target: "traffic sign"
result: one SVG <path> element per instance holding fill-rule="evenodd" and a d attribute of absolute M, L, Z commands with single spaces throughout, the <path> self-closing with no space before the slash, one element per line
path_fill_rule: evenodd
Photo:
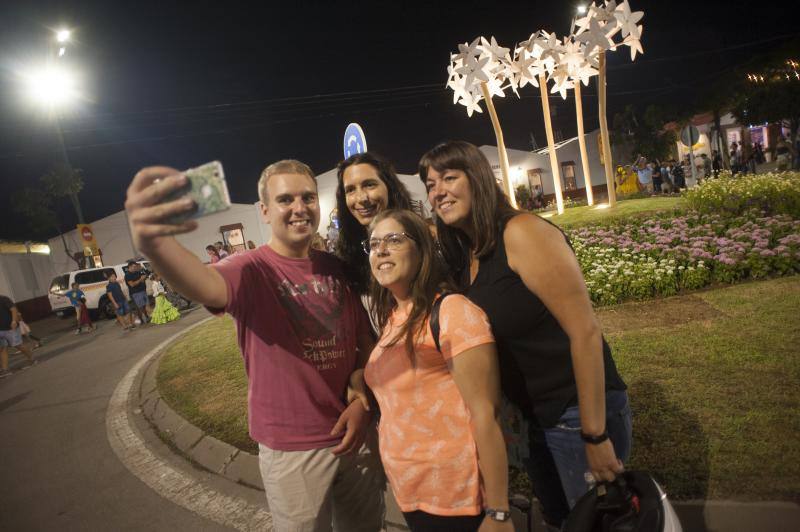
<path fill-rule="evenodd" d="M 98 255 L 98 245 L 94 234 L 90 224 L 78 224 L 77 228 L 83 250 L 86 256 Z"/>
<path fill-rule="evenodd" d="M 681 141 L 685 146 L 691 147 L 699 141 L 699 132 L 697 128 L 693 125 L 688 125 L 682 129 L 681 134 Z"/>
<path fill-rule="evenodd" d="M 367 151 L 366 137 L 360 125 L 356 123 L 349 123 L 345 131 L 343 144 L 344 152 L 344 158 L 346 159 L 356 154 L 363 153 Z"/>

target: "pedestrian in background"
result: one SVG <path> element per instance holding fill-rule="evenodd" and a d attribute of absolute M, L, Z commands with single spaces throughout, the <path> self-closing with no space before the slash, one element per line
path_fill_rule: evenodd
<path fill-rule="evenodd" d="M 84 326 L 88 328 L 89 332 L 93 331 L 97 328 L 93 324 L 91 319 L 90 314 L 86 305 L 86 300 L 83 296 L 80 300 L 80 318 L 79 322 L 78 333 L 82 332 Z"/>
<path fill-rule="evenodd" d="M 226 248 L 222 241 L 218 241 L 213 244 L 216 249 L 220 259 L 226 258 L 230 254 Z"/>
<path fill-rule="evenodd" d="M 34 345 L 33 349 L 38 349 L 42 344 L 42 340 L 33 334 L 30 327 L 24 320 L 23 314 L 19 313 L 19 322 L 20 332 L 24 339 L 28 339 Z"/>
<path fill-rule="evenodd" d="M 21 319 L 19 312 L 14 302 L 6 296 L 0 294 L 0 378 L 4 378 L 9 376 L 13 373 L 9 370 L 8 355 L 8 347 L 15 347 L 26 356 L 29 362 L 28 368 L 37 363 L 31 351 L 22 341 L 22 335 L 19 326 Z"/>
<path fill-rule="evenodd" d="M 108 298 L 115 310 L 116 318 L 117 322 L 126 332 L 135 329 L 129 304 L 119 283 L 115 272 L 112 271 L 107 275 L 108 283 L 106 287 L 106 291 Z"/>
<path fill-rule="evenodd" d="M 784 136 L 780 136 L 775 147 L 775 151 L 778 171 L 784 171 L 790 169 L 791 161 L 791 145 L 786 140 Z"/>
<path fill-rule="evenodd" d="M 136 261 L 130 260 L 127 264 L 128 268 L 125 274 L 125 282 L 129 289 L 129 293 L 132 299 L 141 323 L 143 326 L 148 321 L 150 310 L 150 304 L 146 289 L 147 274 L 142 271 L 142 266 Z"/>
<path fill-rule="evenodd" d="M 722 157 L 718 151 L 714 150 L 712 153 L 712 170 L 714 177 L 718 177 L 718 176 L 721 171 L 723 167 Z"/>
<path fill-rule="evenodd" d="M 78 282 L 73 282 L 71 286 L 72 289 L 64 294 L 69 300 L 76 313 L 76 318 L 77 328 L 74 334 L 80 334 L 81 330 L 81 299 L 85 298 L 84 291 L 80 290 Z"/>
<path fill-rule="evenodd" d="M 652 175 L 653 190 L 655 194 L 660 194 L 662 191 L 662 184 L 661 169 L 662 163 L 657 159 L 653 162 Z"/>
<path fill-rule="evenodd" d="M 637 174 L 640 190 L 645 193 L 652 195 L 653 193 L 652 170 L 652 166 L 648 163 L 646 158 L 640 155 L 633 167 Z"/>
<path fill-rule="evenodd" d="M 164 324 L 176 320 L 180 318 L 180 313 L 166 297 L 166 290 L 158 274 L 154 272 L 151 277 L 152 283 L 152 290 L 155 301 L 155 307 L 152 314 L 151 323 L 156 324 Z"/>
<path fill-rule="evenodd" d="M 701 154 L 703 169 L 703 179 L 710 177 L 712 174 L 712 161 L 705 152 Z"/>
<path fill-rule="evenodd" d="M 206 251 L 210 259 L 210 264 L 214 264 L 220 261 L 221 259 L 220 255 L 217 249 L 214 245 L 206 245 Z"/>

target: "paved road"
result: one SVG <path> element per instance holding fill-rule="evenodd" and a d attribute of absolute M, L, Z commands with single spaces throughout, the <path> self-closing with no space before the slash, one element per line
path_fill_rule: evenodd
<path fill-rule="evenodd" d="M 102 321 L 95 333 L 81 335 L 44 333 L 49 342 L 36 352 L 41 364 L 0 381 L 0 530 L 18 531 L 39 530 L 182 530 L 205 531 L 228 530 L 164 499 L 128 471 L 114 453 L 107 439 L 105 418 L 109 400 L 120 380 L 143 355 L 169 336 L 208 315 L 204 310 L 188 313 L 178 322 L 160 326 L 147 326 L 130 333 L 123 333 L 112 322 Z M 262 494 L 192 468 L 185 461 L 173 456 L 150 430 L 143 430 L 149 448 L 170 459 L 170 464 L 211 485 L 217 484 L 226 491 L 256 502 L 261 501 Z M 21 365 L 22 357 L 12 357 L 12 367 Z"/>

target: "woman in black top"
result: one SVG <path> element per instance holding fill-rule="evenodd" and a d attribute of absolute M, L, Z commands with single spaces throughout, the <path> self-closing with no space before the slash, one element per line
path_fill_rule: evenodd
<path fill-rule="evenodd" d="M 502 193 L 487 158 L 472 144 L 456 141 L 437 146 L 422 157 L 419 170 L 434 212 L 442 251 L 467 296 L 487 312 L 499 351 L 503 391 L 531 420 L 531 459 L 528 473 L 549 522 L 559 524 L 580 496 L 589 489 L 588 479 L 613 480 L 622 470 L 630 449 L 631 417 L 625 390 L 595 316 L 579 264 L 564 234 L 555 226 L 537 216 L 515 210 Z"/>
<path fill-rule="evenodd" d="M 370 275 L 368 259 L 363 251 L 361 243 L 368 237 L 367 227 L 380 212 L 388 208 L 411 210 L 410 196 L 405 186 L 398 178 L 392 165 L 377 154 L 367 152 L 354 155 L 338 164 L 338 184 L 336 192 L 336 201 L 339 224 L 339 235 L 336 245 L 336 255 L 346 263 L 346 269 L 353 287 L 362 296 L 367 292 Z"/>

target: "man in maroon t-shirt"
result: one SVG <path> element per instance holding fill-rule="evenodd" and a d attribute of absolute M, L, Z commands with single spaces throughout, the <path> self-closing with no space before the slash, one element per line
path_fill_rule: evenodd
<path fill-rule="evenodd" d="M 369 323 L 357 297 L 347 286 L 339 261 L 331 255 L 309 249 L 320 219 L 316 181 L 309 167 L 299 161 L 285 160 L 266 167 L 259 182 L 262 217 L 273 229 L 269 244 L 207 267 L 172 236 L 196 229 L 194 220 L 173 226 L 168 217 L 192 208 L 191 200 L 183 198 L 161 204 L 159 200 L 185 184 L 185 176 L 170 168 L 153 167 L 140 170 L 129 187 L 126 205 L 134 243 L 166 281 L 181 294 L 205 305 L 214 312 L 232 314 L 249 382 L 248 402 L 250 435 L 259 443 L 259 462 L 275 530 L 310 531 L 329 529 L 332 522 L 336 531 L 377 531 L 383 527 L 384 504 L 383 500 L 384 478 L 375 446 L 364 444 L 374 429 L 364 400 L 348 401 L 348 383 L 363 390 L 363 366 L 373 344 Z"/>

